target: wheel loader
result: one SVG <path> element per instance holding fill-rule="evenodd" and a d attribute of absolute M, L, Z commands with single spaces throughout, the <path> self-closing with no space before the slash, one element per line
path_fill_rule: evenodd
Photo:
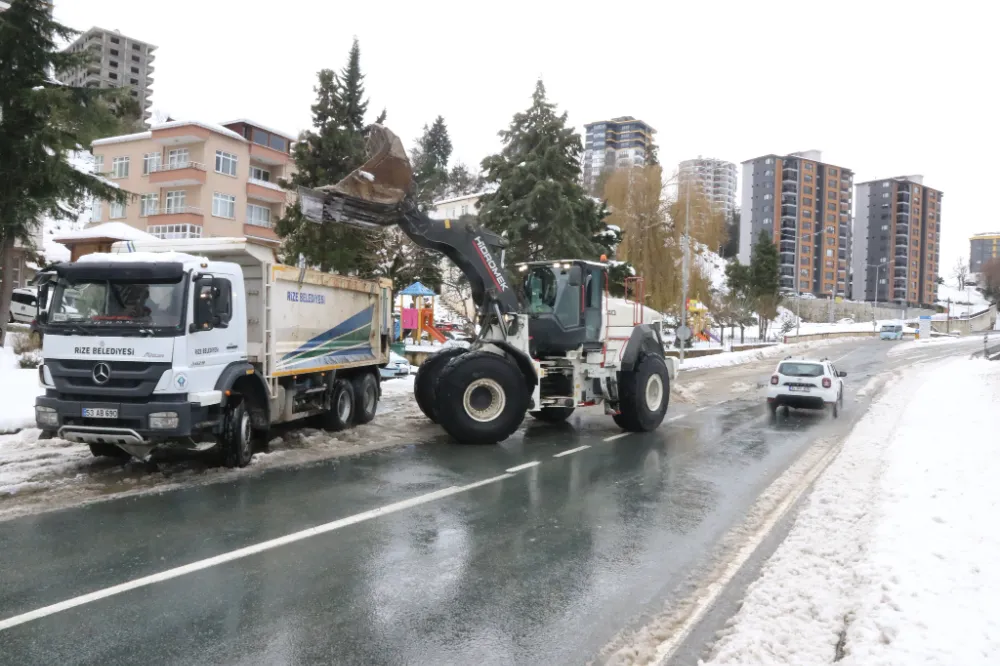
<path fill-rule="evenodd" d="M 478 334 L 467 348 L 446 348 L 423 361 L 415 379 L 415 398 L 423 413 L 461 443 L 497 443 L 515 433 L 527 413 L 545 422 L 564 422 L 577 407 L 601 405 L 621 429 L 638 432 L 654 430 L 661 424 L 668 406 L 671 382 L 677 375 L 676 359 L 665 357 L 660 333 L 662 315 L 643 305 L 644 292 L 642 278 L 628 278 L 625 298 L 610 297 L 607 262 L 575 258 L 518 263 L 510 272 L 504 267 L 506 240 L 472 221 L 429 218 L 415 203 L 413 172 L 400 139 L 382 125 L 369 127 L 366 162 L 337 184 L 314 189 L 299 188 L 299 204 L 306 219 L 323 224 L 343 224 L 373 229 L 396 226 L 418 246 L 445 254 L 463 273 L 470 283 L 478 314 Z"/>

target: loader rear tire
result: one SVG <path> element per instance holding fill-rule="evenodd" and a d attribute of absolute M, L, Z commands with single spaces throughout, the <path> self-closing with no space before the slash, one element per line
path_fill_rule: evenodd
<path fill-rule="evenodd" d="M 461 444 L 494 444 L 507 438 L 515 432 L 522 423 L 529 403 L 530 395 L 521 372 L 515 364 L 506 358 L 493 353 L 480 351 L 467 353 L 450 360 L 440 374 L 436 388 L 437 412 L 440 423 L 449 434 Z"/>
<path fill-rule="evenodd" d="M 439 376 L 450 360 L 468 350 L 460 347 L 453 347 L 441 351 L 428 357 L 418 368 L 414 382 L 414 393 L 417 404 L 421 410 L 432 422 L 437 423 L 438 419 L 435 409 L 436 399 L 436 390 Z"/>
<path fill-rule="evenodd" d="M 619 390 L 620 397 L 619 406 L 620 414 L 616 415 L 614 420 L 623 429 L 633 432 L 646 432 L 654 430 L 661 424 L 668 407 L 670 390 L 669 375 L 666 365 L 662 358 L 652 355 L 646 355 L 641 358 L 634 370 L 620 373 Z"/>
<path fill-rule="evenodd" d="M 548 423 L 561 423 L 568 419 L 574 411 L 574 407 L 545 407 L 540 410 L 530 412 L 531 416 L 537 420 Z"/>

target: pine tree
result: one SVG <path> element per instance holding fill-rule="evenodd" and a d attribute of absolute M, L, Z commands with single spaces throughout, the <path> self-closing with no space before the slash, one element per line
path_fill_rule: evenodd
<path fill-rule="evenodd" d="M 18 240 L 28 244 L 43 215 L 59 220 L 76 217 L 90 197 L 124 203 L 130 195 L 104 179 L 79 171 L 68 162 L 67 154 L 96 138 L 117 133 L 134 110 L 126 91 L 65 86 L 51 78 L 50 72 L 68 70 L 89 64 L 90 53 L 65 53 L 57 50 L 55 42 L 69 40 L 76 32 L 54 21 L 49 14 L 48 3 L 41 0 L 14 0 L 0 16 L 0 187 L 0 312 L 9 312 L 13 282 L 12 266 L 14 245 Z"/>
<path fill-rule="evenodd" d="M 761 230 L 751 252 L 751 258 L 749 268 L 749 281 L 751 293 L 758 315 L 759 336 L 762 340 L 766 336 L 770 322 L 777 316 L 777 309 L 781 299 L 780 292 L 779 257 L 777 247 L 773 242 L 769 233 L 765 230 Z"/>
<path fill-rule="evenodd" d="M 292 190 L 300 186 L 317 187 L 336 183 L 365 161 L 364 117 L 369 102 L 364 98 L 363 77 L 360 70 L 360 49 L 356 39 L 350 51 L 347 64 L 339 76 L 327 68 L 318 72 L 317 98 L 312 107 L 313 130 L 301 133 L 293 153 L 297 172 L 284 185 Z M 305 220 L 297 206 L 288 206 L 284 217 L 276 223 L 276 231 L 283 240 L 283 251 L 288 261 L 294 263 L 301 255 L 307 264 L 325 271 L 371 276 L 379 272 L 385 253 L 385 235 L 336 224 L 319 225 Z M 384 119 L 384 110 L 379 118 Z"/>
<path fill-rule="evenodd" d="M 438 116 L 429 128 L 426 124 L 423 133 L 411 154 L 411 160 L 416 188 L 415 199 L 420 209 L 425 212 L 429 210 L 434 200 L 444 197 L 448 183 L 448 164 L 452 151 L 452 145 L 443 116 Z"/>
<path fill-rule="evenodd" d="M 478 217 L 481 223 L 505 236 L 509 242 L 507 262 L 559 258 L 595 259 L 602 253 L 594 238 L 605 230 L 601 206 L 587 195 L 579 183 L 582 146 L 580 135 L 567 125 L 565 113 L 557 116 L 554 104 L 547 100 L 543 83 L 538 80 L 530 108 L 515 115 L 508 129 L 499 133 L 504 146 L 500 153 L 486 158 L 482 164 L 487 183 L 496 184 L 496 190 L 480 197 Z"/>
<path fill-rule="evenodd" d="M 463 163 L 458 163 L 452 167 L 448 175 L 447 197 L 458 197 L 473 194 L 481 191 L 483 187 L 483 180 L 481 176 L 473 174 L 467 165 Z"/>

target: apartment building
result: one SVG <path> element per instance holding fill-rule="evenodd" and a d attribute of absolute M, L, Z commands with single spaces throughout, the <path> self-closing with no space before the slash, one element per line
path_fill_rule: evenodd
<path fill-rule="evenodd" d="M 988 232 L 974 235 L 970 238 L 969 267 L 970 273 L 978 274 L 982 272 L 985 264 L 990 260 L 1000 256 L 1000 232 Z"/>
<path fill-rule="evenodd" d="M 909 305 L 933 305 L 937 300 L 937 280 L 940 256 L 940 227 L 943 192 L 924 186 L 922 176 L 901 176 L 858 183 L 856 189 L 857 210 L 854 223 L 853 270 L 852 299 L 871 301 L 889 301 Z"/>
<path fill-rule="evenodd" d="M 247 120 L 237 120 L 219 125 L 189 121 L 174 121 L 155 126 L 150 131 L 96 140 L 92 144 L 96 171 L 138 198 L 124 205 L 100 201 L 94 203 L 92 218 L 94 222 L 120 221 L 161 238 L 230 237 L 244 236 L 273 240 L 278 239 L 272 227 L 292 200 L 291 195 L 277 184 L 279 179 L 290 177 L 294 167 L 290 153 L 293 136 Z"/>
<path fill-rule="evenodd" d="M 477 215 L 478 209 L 478 202 L 481 196 L 487 192 L 484 191 L 471 194 L 437 200 L 432 203 L 430 211 L 428 213 L 429 216 L 436 219 L 458 219 L 466 215 Z"/>
<path fill-rule="evenodd" d="M 90 62 L 85 66 L 57 73 L 57 78 L 68 85 L 80 87 L 114 88 L 129 87 L 133 97 L 137 99 L 143 112 L 143 120 L 150 119 L 154 53 L 157 46 L 123 35 L 119 32 L 92 27 L 77 38 L 66 50 L 72 52 L 86 51 L 90 56 Z"/>
<path fill-rule="evenodd" d="M 780 282 L 782 289 L 824 297 L 845 296 L 848 291 L 848 271 L 851 246 L 851 213 L 853 170 L 821 162 L 821 151 L 812 150 L 785 155 L 766 155 L 743 162 L 743 186 L 740 227 L 739 261 L 749 263 L 752 248 L 762 230 L 766 230 L 779 249 Z"/>
<path fill-rule="evenodd" d="M 656 130 L 646 123 L 631 116 L 623 116 L 585 124 L 585 148 L 582 166 L 583 185 L 589 192 L 597 194 L 594 189 L 602 172 L 630 166 L 645 166 L 648 152 L 651 148 Z"/>
<path fill-rule="evenodd" d="M 678 181 L 682 190 L 689 182 L 694 187 L 700 188 L 706 198 L 716 209 L 730 215 L 736 208 L 737 169 L 734 163 L 714 158 L 704 158 L 700 156 L 698 158 L 684 161 L 679 164 Z"/>

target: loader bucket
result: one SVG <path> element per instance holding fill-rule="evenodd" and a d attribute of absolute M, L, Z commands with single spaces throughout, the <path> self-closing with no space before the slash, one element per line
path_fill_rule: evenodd
<path fill-rule="evenodd" d="M 338 183 L 313 189 L 299 188 L 301 210 L 307 219 L 317 222 L 335 222 L 369 228 L 395 225 L 399 221 L 403 204 L 414 188 L 413 174 L 411 166 L 400 139 L 387 128 L 381 125 L 371 125 L 366 144 L 367 160 Z"/>

